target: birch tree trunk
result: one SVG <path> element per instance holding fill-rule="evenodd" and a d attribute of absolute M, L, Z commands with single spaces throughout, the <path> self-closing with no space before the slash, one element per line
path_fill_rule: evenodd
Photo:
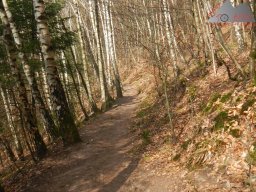
<path fill-rule="evenodd" d="M 245 73 L 242 67 L 235 58 L 231 52 L 229 48 L 225 43 L 224 41 L 222 32 L 220 28 L 216 25 L 216 31 L 219 41 L 220 44 L 225 51 L 228 55 L 232 61 L 235 65 L 239 72 L 242 76 L 243 77 L 245 77 Z"/>
<path fill-rule="evenodd" d="M 6 138 L 0 138 L 0 143 L 1 143 L 8 158 L 11 162 L 15 162 L 16 160 L 14 153 L 12 150 L 12 149 L 9 142 Z"/>
<path fill-rule="evenodd" d="M 99 63 L 99 57 L 98 46 L 100 46 L 99 43 L 100 43 L 98 37 L 100 35 L 98 35 L 96 16 L 95 10 L 96 6 L 96 1 L 92 0 L 89 0 L 89 16 L 92 27 L 93 33 L 93 39 L 95 39 L 95 48 L 96 46 L 95 51 L 96 49 L 95 54 L 95 58 L 97 58 L 97 62 Z M 99 66 L 97 66 L 98 68 L 98 78 L 99 76 Z"/>
<path fill-rule="evenodd" d="M 85 52 L 86 48 L 84 43 L 84 39 L 82 31 L 82 22 L 80 12 L 78 6 L 76 6 L 76 10 L 73 11 L 76 13 L 76 23 L 78 32 L 79 42 L 81 50 L 81 56 L 84 69 L 84 78 L 87 89 L 87 91 L 86 91 L 89 102 L 91 109 L 93 112 L 97 112 L 98 110 L 97 106 L 94 100 L 92 93 L 90 79 L 89 80 L 88 66 L 86 54 Z"/>
<path fill-rule="evenodd" d="M 167 39 L 169 51 L 169 53 L 171 57 L 173 65 L 174 75 L 177 77 L 179 74 L 179 69 L 177 63 L 177 54 L 175 52 L 175 47 L 173 39 L 174 35 L 172 34 L 174 33 L 173 30 L 169 11 L 167 2 L 166 0 L 162 0 L 163 7 L 163 11 L 165 23 L 165 27 Z"/>
<path fill-rule="evenodd" d="M 113 69 L 114 76 L 114 80 L 116 91 L 117 98 L 119 98 L 123 97 L 122 89 L 121 80 L 119 73 L 117 62 L 116 49 L 115 44 L 115 40 L 114 27 L 112 15 L 111 10 L 111 4 L 112 2 L 108 0 L 106 18 L 108 20 L 107 24 L 108 36 L 109 45 L 110 55 L 110 61 L 112 65 Z"/>
<path fill-rule="evenodd" d="M 250 70 L 251 78 L 253 79 L 255 86 L 256 84 L 256 76 L 255 72 L 256 56 L 256 25 L 253 25 L 251 37 L 251 45 L 250 62 Z M 256 1 L 254 1 L 253 5 L 253 9 L 255 18 L 256 18 Z"/>
<path fill-rule="evenodd" d="M 208 23 L 207 25 L 207 18 L 206 14 L 212 9 L 209 1 L 207 1 L 206 4 L 203 5 L 202 17 L 203 17 L 201 20 L 203 27 L 203 34 L 205 38 L 205 41 L 208 47 L 209 51 L 211 55 L 213 68 L 214 74 L 217 75 L 217 66 L 216 62 L 215 53 L 213 37 L 213 33 L 210 28 L 209 25 Z M 198 9 L 199 15 L 201 15 L 200 13 L 199 2 L 198 4 Z"/>
<path fill-rule="evenodd" d="M 21 61 L 27 81 L 28 81 L 31 88 L 32 94 L 33 97 L 38 106 L 45 127 L 48 134 L 52 141 L 56 139 L 57 138 L 56 127 L 54 122 L 48 110 L 47 109 L 40 92 L 38 86 L 35 76 L 35 75 L 31 70 L 29 65 L 28 64 L 28 60 L 25 54 L 21 51 L 22 46 L 22 42 L 20 36 L 18 32 L 15 24 L 12 17 L 12 13 L 9 10 L 8 5 L 6 0 L 1 0 L 3 1 L 3 5 L 9 22 L 13 37 L 16 47 L 19 52 L 19 57 Z"/>
<path fill-rule="evenodd" d="M 52 46 L 51 38 L 48 27 L 47 22 L 45 19 L 45 5 L 43 0 L 33 0 L 34 11 L 35 17 L 37 24 L 37 29 L 39 34 L 39 38 L 44 59 L 46 70 L 46 75 L 50 91 L 51 100 L 56 114 L 59 122 L 59 126 L 60 134 L 62 138 L 64 145 L 67 145 L 78 142 L 81 140 L 76 126 L 72 115 L 68 106 L 67 98 L 66 98 L 64 90 L 62 85 L 60 79 L 57 69 L 57 64 L 55 60 L 55 52 Z"/>
<path fill-rule="evenodd" d="M 39 159 L 43 157 L 46 153 L 46 147 L 40 134 L 36 124 L 36 118 L 32 112 L 29 104 L 27 95 L 27 91 L 18 66 L 16 56 L 17 55 L 15 45 L 13 41 L 12 34 L 10 27 L 10 22 L 9 24 L 8 19 L 4 9 L 3 3 L 4 2 L 0 1 L 0 14 L 2 22 L 4 26 L 4 38 L 6 45 L 9 58 L 9 61 L 12 73 L 15 78 L 18 85 L 19 95 L 20 104 L 22 108 L 22 115 L 24 119 L 24 122 L 29 133 L 32 138 L 33 143 L 35 146 L 35 155 L 37 159 Z"/>
<path fill-rule="evenodd" d="M 20 139 L 18 135 L 17 129 L 14 124 L 11 114 L 11 112 L 9 100 L 7 97 L 6 91 L 1 87 L 0 86 L 0 90 L 4 106 L 7 119 L 8 125 L 14 141 L 15 147 L 17 154 L 18 158 L 22 160 L 24 157 L 23 150 Z"/>
<path fill-rule="evenodd" d="M 79 89 L 75 79 L 75 77 L 73 73 L 71 65 L 65 54 L 66 53 L 64 53 L 67 64 L 67 68 L 69 71 L 71 78 L 73 82 L 74 86 L 77 96 L 79 104 L 84 115 L 86 121 L 87 120 L 88 120 L 89 117 L 88 117 L 85 107 L 83 106 L 82 97 L 81 99 L 80 89 Z"/>
<path fill-rule="evenodd" d="M 106 70 L 106 76 L 107 82 L 110 88 L 112 85 L 112 80 L 110 62 L 111 62 L 110 59 L 111 55 L 110 51 L 109 38 L 109 30 L 108 25 L 109 23 L 107 11 L 107 5 L 105 4 L 109 3 L 105 0 L 103 0 L 101 4 L 102 6 L 101 8 L 99 5 L 99 11 L 101 19 L 102 25 L 102 29 L 104 40 L 105 56 Z"/>
<path fill-rule="evenodd" d="M 108 109 L 111 105 L 111 99 L 107 88 L 105 72 L 103 60 L 102 48 L 101 46 L 100 27 L 99 4 L 99 0 L 95 0 L 95 8 L 96 22 L 96 27 L 97 35 L 96 39 L 97 43 L 98 61 L 99 71 L 100 87 L 101 91 L 101 96 L 102 108 L 101 106 L 102 111 L 104 111 Z"/>
<path fill-rule="evenodd" d="M 234 26 L 235 34 L 239 49 L 241 52 L 244 49 L 245 45 L 245 43 L 242 31 L 242 27 L 240 23 L 235 23 Z M 231 4 L 232 3 L 234 7 L 238 5 L 240 2 L 236 0 L 231 0 Z"/>
<path fill-rule="evenodd" d="M 235 23 L 235 27 L 234 25 L 236 37 L 239 48 L 239 50 L 243 50 L 245 46 L 244 40 L 242 32 L 242 28 L 240 24 L 239 23 Z"/>
<path fill-rule="evenodd" d="M 43 90 L 46 103 L 47 103 L 47 107 L 48 106 L 50 111 L 51 111 L 53 110 L 52 105 L 50 98 L 49 87 L 47 81 L 45 69 L 46 68 L 42 67 L 40 72 L 42 76 L 43 82 L 42 87 L 43 87 L 42 91 Z"/>

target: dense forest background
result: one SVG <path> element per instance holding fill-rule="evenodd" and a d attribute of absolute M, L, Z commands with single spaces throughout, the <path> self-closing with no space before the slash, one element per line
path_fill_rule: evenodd
<path fill-rule="evenodd" d="M 171 156 L 173 161 L 181 161 L 184 154 L 183 162 L 187 162 L 194 168 L 213 158 L 212 164 L 217 164 L 217 160 L 222 158 L 219 152 L 227 150 L 224 155 L 235 153 L 239 149 L 236 156 L 242 156 L 242 160 L 232 156 L 232 163 L 225 159 L 225 166 L 237 162 L 242 162 L 243 172 L 242 180 L 246 183 L 243 187 L 253 190 L 255 178 L 253 173 L 256 160 L 255 139 L 255 94 L 256 76 L 255 72 L 256 52 L 256 23 L 209 23 L 208 20 L 223 2 L 214 0 L 108 0 L 0 0 L 0 29 L 0 104 L 0 158 L 4 180 L 15 172 L 20 171 L 26 162 L 40 162 L 46 155 L 48 150 L 52 150 L 59 145 L 66 147 L 81 141 L 79 130 L 85 122 L 110 109 L 114 105 L 116 100 L 123 97 L 124 87 L 123 83 L 130 76 L 130 82 L 150 77 L 150 81 L 137 88 L 139 93 L 148 95 L 137 114 L 137 126 L 143 145 L 150 145 L 155 142 L 166 141 L 172 150 Z M 256 1 L 235 0 L 230 3 L 234 6 L 247 1 L 255 17 L 256 14 Z M 186 96 L 186 101 L 182 101 L 181 93 Z M 184 113 L 180 113 L 182 106 L 186 108 Z M 150 91 L 146 92 L 146 87 L 151 87 Z M 243 143 L 236 146 L 237 141 Z M 134 77 L 128 75 L 136 73 Z"/>

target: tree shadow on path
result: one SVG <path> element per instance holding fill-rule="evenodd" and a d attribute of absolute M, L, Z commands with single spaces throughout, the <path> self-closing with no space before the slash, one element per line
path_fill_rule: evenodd
<path fill-rule="evenodd" d="M 137 167 L 139 163 L 140 159 L 141 158 L 134 158 L 127 167 L 123 170 L 109 183 L 104 185 L 98 192 L 117 192 L 124 184 L 132 173 Z"/>

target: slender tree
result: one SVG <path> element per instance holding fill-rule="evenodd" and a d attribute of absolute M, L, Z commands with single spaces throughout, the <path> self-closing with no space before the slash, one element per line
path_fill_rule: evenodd
<path fill-rule="evenodd" d="M 19 69 L 16 56 L 17 54 L 9 22 L 6 14 L 4 8 L 3 3 L 4 2 L 0 1 L 0 15 L 2 22 L 4 26 L 4 32 L 3 32 L 10 65 L 12 73 L 16 80 L 18 87 L 20 105 L 22 106 L 22 114 L 24 121 L 24 123 L 31 137 L 32 137 L 33 145 L 35 145 L 35 155 L 37 159 L 41 158 L 45 155 L 46 151 L 46 147 L 37 127 L 36 120 L 36 118 L 32 112 L 29 104 L 28 99 L 26 88 L 24 82 L 22 78 L 20 69 Z"/>
<path fill-rule="evenodd" d="M 81 140 L 75 123 L 72 115 L 70 111 L 65 93 L 62 85 L 60 79 L 57 68 L 57 64 L 55 58 L 56 54 L 52 46 L 52 42 L 45 15 L 45 2 L 42 0 L 33 0 L 34 11 L 35 17 L 37 24 L 37 28 L 42 51 L 45 64 L 47 81 L 49 86 L 51 99 L 59 124 L 59 131 L 65 145 L 67 145 L 78 142 Z"/>
<path fill-rule="evenodd" d="M 48 110 L 47 109 L 40 92 L 38 86 L 35 76 L 36 75 L 32 72 L 30 67 L 28 63 L 28 59 L 22 50 L 22 41 L 19 34 L 15 24 L 13 20 L 12 14 L 10 11 L 6 0 L 3 0 L 4 9 L 5 9 L 8 20 L 10 24 L 10 26 L 15 44 L 17 49 L 19 53 L 19 57 L 22 63 L 23 69 L 32 91 L 32 95 L 35 101 L 39 107 L 40 112 L 47 132 L 53 141 L 57 138 L 56 126 Z"/>

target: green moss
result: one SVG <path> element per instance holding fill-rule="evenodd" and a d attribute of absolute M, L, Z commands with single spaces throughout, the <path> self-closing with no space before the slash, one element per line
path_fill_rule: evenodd
<path fill-rule="evenodd" d="M 146 144 L 150 143 L 151 139 L 150 141 L 150 131 L 148 130 L 143 130 L 141 134 L 142 139 L 144 144 Z"/>
<path fill-rule="evenodd" d="M 141 110 L 139 111 L 138 111 L 136 115 L 138 118 L 142 118 L 146 115 L 145 110 Z"/>
<path fill-rule="evenodd" d="M 214 93 L 211 98 L 212 103 L 213 102 L 216 102 L 221 96 L 222 95 L 218 93 Z"/>
<path fill-rule="evenodd" d="M 204 108 L 203 112 L 208 113 L 212 111 L 213 104 L 220 98 L 221 98 L 221 94 L 217 93 L 214 93 L 211 97 L 206 107 Z"/>
<path fill-rule="evenodd" d="M 248 99 L 243 105 L 241 111 L 242 114 L 243 112 L 248 110 L 248 108 L 252 106 L 256 101 L 256 99 L 252 98 L 253 99 Z"/>
<path fill-rule="evenodd" d="M 255 86 L 256 86 L 256 74 L 255 74 L 252 79 L 252 85 Z"/>
<path fill-rule="evenodd" d="M 203 110 L 204 113 L 208 113 L 211 109 L 212 105 L 207 104 L 205 108 Z"/>
<path fill-rule="evenodd" d="M 236 102 L 240 102 L 241 101 L 241 97 L 238 97 L 236 100 Z"/>
<path fill-rule="evenodd" d="M 256 59 L 256 51 L 252 51 L 250 54 L 250 56 L 252 59 Z"/>
<path fill-rule="evenodd" d="M 181 155 L 182 154 L 176 154 L 173 159 L 173 161 L 178 161 L 180 159 Z"/>
<path fill-rule="evenodd" d="M 203 100 L 200 104 L 200 106 L 199 106 L 201 111 L 204 111 L 207 107 L 207 102 L 206 104 Z"/>
<path fill-rule="evenodd" d="M 249 164 L 256 165 L 256 142 L 255 142 L 251 145 L 253 146 L 253 150 L 250 150 L 248 154 L 246 159 Z"/>
<path fill-rule="evenodd" d="M 182 85 L 186 85 L 187 81 L 188 80 L 184 77 L 180 77 L 179 79 L 179 83 Z"/>
<path fill-rule="evenodd" d="M 230 93 L 225 94 L 221 97 L 220 102 L 225 103 L 230 100 L 230 99 L 232 95 L 231 91 Z"/>
<path fill-rule="evenodd" d="M 241 131 L 238 129 L 232 129 L 229 131 L 230 135 L 231 135 L 235 138 L 237 138 L 241 137 Z"/>
<path fill-rule="evenodd" d="M 139 108 L 140 108 L 136 115 L 138 118 L 142 118 L 146 116 L 149 112 L 151 106 L 149 102 L 146 100 L 145 100 L 140 104 Z"/>
<path fill-rule="evenodd" d="M 141 102 L 140 107 L 140 108 L 144 109 L 142 108 L 146 108 L 150 107 L 150 104 L 148 100 L 146 98 L 145 100 Z"/>
<path fill-rule="evenodd" d="M 197 93 L 196 95 L 197 91 L 197 88 L 194 86 L 192 86 L 188 88 L 188 93 L 190 102 L 192 102 L 196 99 Z"/>
<path fill-rule="evenodd" d="M 219 113 L 214 119 L 215 123 L 214 128 L 215 131 L 224 128 L 225 122 L 229 119 L 228 114 L 226 111 L 223 111 Z"/>
<path fill-rule="evenodd" d="M 182 143 L 181 147 L 183 150 L 187 150 L 188 147 L 191 142 L 191 139 L 188 140 Z"/>
<path fill-rule="evenodd" d="M 219 139 L 217 139 L 216 142 L 216 147 L 217 149 L 222 147 L 226 145 L 227 144 L 223 141 Z"/>
<path fill-rule="evenodd" d="M 198 62 L 199 69 L 200 68 L 201 68 L 205 67 L 205 63 L 203 62 Z"/>

